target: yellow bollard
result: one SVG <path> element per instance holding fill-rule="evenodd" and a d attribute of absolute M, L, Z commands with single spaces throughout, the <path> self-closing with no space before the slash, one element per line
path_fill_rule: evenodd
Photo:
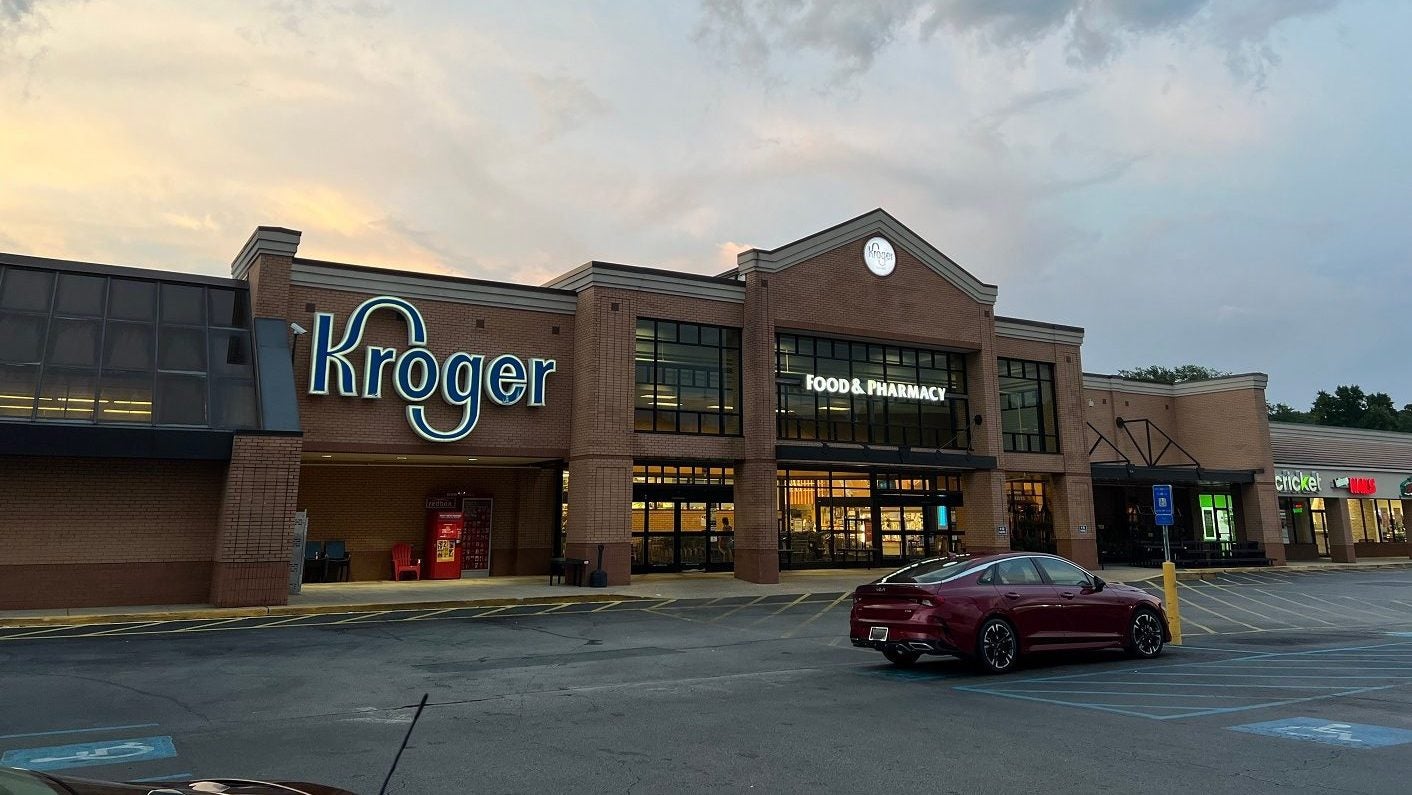
<path fill-rule="evenodd" d="M 1164 603 L 1172 637 L 1170 645 L 1181 645 L 1182 641 L 1180 610 L 1178 598 L 1175 564 L 1167 560 L 1163 565 Z"/>

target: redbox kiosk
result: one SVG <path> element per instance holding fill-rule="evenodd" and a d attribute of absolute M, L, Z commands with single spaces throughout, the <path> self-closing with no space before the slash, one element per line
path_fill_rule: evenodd
<path fill-rule="evenodd" d="M 431 509 L 427 511 L 427 531 L 424 558 L 424 579 L 456 579 L 461 577 L 462 561 L 461 539 L 464 525 L 464 517 L 462 512 L 449 510 Z"/>

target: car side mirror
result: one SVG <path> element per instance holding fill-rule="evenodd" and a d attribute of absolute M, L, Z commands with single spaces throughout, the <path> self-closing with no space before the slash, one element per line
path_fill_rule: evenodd
<path fill-rule="evenodd" d="M 1096 576 L 1093 577 L 1092 590 L 1095 592 L 1099 592 L 1103 590 L 1107 583 L 1101 578 Z"/>

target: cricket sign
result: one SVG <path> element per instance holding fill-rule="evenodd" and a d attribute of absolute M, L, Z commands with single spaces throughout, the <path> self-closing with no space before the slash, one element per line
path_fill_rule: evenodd
<path fill-rule="evenodd" d="M 399 297 L 381 296 L 365 300 L 350 315 L 339 338 L 334 338 L 335 314 L 317 312 L 313 326 L 308 395 L 329 395 L 334 388 L 340 396 L 382 399 L 385 381 L 389 381 L 399 398 L 407 402 L 406 418 L 413 431 L 430 442 L 455 442 L 465 438 L 475 429 L 481 414 L 482 394 L 498 406 L 512 406 L 524 400 L 528 407 L 545 407 L 547 375 L 556 371 L 555 359 L 535 358 L 523 359 L 510 353 L 493 356 L 463 352 L 452 353 L 440 362 L 428 348 L 428 330 L 422 315 L 412 303 Z M 370 316 L 381 309 L 402 316 L 407 326 L 407 349 L 367 345 L 357 356 Z M 434 427 L 427 416 L 426 402 L 435 395 L 462 412 L 456 425 L 445 430 Z M 363 367 L 361 380 L 352 361 L 361 358 Z"/>

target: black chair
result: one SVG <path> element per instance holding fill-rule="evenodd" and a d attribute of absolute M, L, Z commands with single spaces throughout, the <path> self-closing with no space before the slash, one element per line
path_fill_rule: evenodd
<path fill-rule="evenodd" d="M 350 558 L 344 539 L 326 540 L 324 548 L 324 582 L 340 582 L 350 580 Z"/>
<path fill-rule="evenodd" d="M 302 582 L 318 582 L 323 581 L 325 573 L 324 564 L 324 541 L 306 541 L 304 556 Z"/>

